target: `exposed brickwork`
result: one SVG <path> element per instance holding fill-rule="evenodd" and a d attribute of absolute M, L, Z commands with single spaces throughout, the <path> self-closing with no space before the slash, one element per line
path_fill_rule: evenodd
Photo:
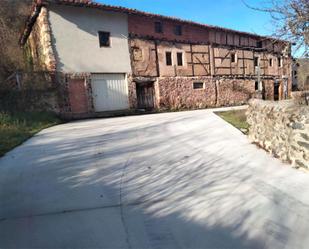
<path fill-rule="evenodd" d="M 86 83 L 84 79 L 70 79 L 68 83 L 69 96 L 70 102 L 71 112 L 75 114 L 76 113 L 87 113 L 88 111 L 88 99 L 86 87 Z"/>
<path fill-rule="evenodd" d="M 130 109 L 136 109 L 137 107 L 137 101 L 136 88 L 136 84 L 133 80 L 132 75 L 130 75 L 127 77 L 128 83 L 128 91 L 129 103 Z"/>
<path fill-rule="evenodd" d="M 130 15 L 128 19 L 129 23 L 129 32 L 132 34 L 137 34 L 141 36 L 150 36 L 158 39 L 162 39 L 184 41 L 189 41 L 196 42 L 205 43 L 209 42 L 209 35 L 208 31 L 204 28 L 185 24 L 182 25 L 182 35 L 180 36 L 174 34 L 174 29 L 177 22 L 169 21 L 163 21 L 163 33 L 156 33 L 154 27 L 155 21 L 160 21 L 160 19 L 155 19 L 149 18 L 145 16 Z"/>

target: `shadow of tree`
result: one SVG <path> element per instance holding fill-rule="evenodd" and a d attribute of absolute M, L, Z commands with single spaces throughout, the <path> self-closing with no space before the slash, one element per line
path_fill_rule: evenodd
<path fill-rule="evenodd" d="M 221 119 L 191 119 L 195 114 L 189 112 L 183 115 L 167 114 L 121 118 L 83 121 L 57 127 L 46 130 L 0 161 L 1 166 L 0 173 L 1 198 L 0 213 L 0 233 L 5 237 L 3 247 L 25 242 L 23 239 L 17 240 L 7 233 L 13 230 L 8 229 L 4 232 L 6 221 L 27 219 L 30 223 L 41 217 L 54 215 L 63 216 L 62 227 L 70 226 L 70 236 L 77 242 L 68 242 L 71 247 L 104 247 L 102 240 L 117 240 L 117 232 L 122 242 L 122 235 L 126 238 L 120 248 L 300 248 L 305 248 L 302 240 L 296 241 L 298 235 L 292 234 L 292 226 L 300 225 L 301 229 L 308 228 L 308 214 L 309 206 L 270 184 L 264 175 L 271 171 L 274 184 L 287 179 L 290 175 L 283 171 L 257 167 L 255 159 L 263 155 L 254 147 L 241 151 L 249 146 L 245 137 L 241 138 L 232 127 L 220 128 Z M 80 229 L 65 220 L 66 215 L 81 215 L 95 210 L 102 211 L 115 208 L 121 229 L 106 219 L 111 231 L 117 230 L 108 237 L 98 234 L 98 226 L 92 217 L 84 221 L 84 226 L 94 233 L 92 242 L 79 236 Z M 61 230 L 55 230 L 48 240 L 43 232 L 41 225 L 33 227 L 33 234 L 39 233 L 42 238 L 28 242 L 27 247 L 46 245 L 55 247 L 62 246 L 66 239 Z M 24 225 L 19 224 L 18 233 L 27 233 Z M 53 236 L 61 236 L 62 240 L 51 240 Z M 105 248 L 111 248 L 110 244 Z"/>

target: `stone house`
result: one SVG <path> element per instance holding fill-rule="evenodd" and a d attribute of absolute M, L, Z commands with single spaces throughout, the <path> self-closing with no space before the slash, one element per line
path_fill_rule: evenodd
<path fill-rule="evenodd" d="M 289 97 L 292 83 L 291 76 L 292 61 L 290 51 L 291 46 L 288 42 L 247 33 L 144 12 L 131 9 L 100 4 L 87 0 L 35 0 L 19 43 L 31 54 L 36 70 L 49 72 L 55 84 L 61 88 L 59 100 L 59 109 L 62 114 L 80 116 L 92 116 L 97 113 L 141 109 L 191 109 L 243 104 L 253 97 L 275 100 L 280 100 Z"/>

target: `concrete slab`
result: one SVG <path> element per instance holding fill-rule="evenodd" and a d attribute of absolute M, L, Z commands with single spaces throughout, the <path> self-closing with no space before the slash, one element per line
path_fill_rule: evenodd
<path fill-rule="evenodd" d="M 43 131 L 33 138 L 0 159 L 0 248 L 196 248 L 297 248 L 304 249 L 309 247 L 308 231 L 309 227 L 309 174 L 292 168 L 282 163 L 248 141 L 246 136 L 214 114 L 212 109 L 197 111 L 81 121 L 53 127 Z"/>

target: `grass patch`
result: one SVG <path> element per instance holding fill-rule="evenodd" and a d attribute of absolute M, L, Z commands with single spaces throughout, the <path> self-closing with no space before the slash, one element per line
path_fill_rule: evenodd
<path fill-rule="evenodd" d="M 244 110 L 236 110 L 220 112 L 216 112 L 216 114 L 226 121 L 242 131 L 242 132 L 246 134 L 248 133 L 249 125 L 246 120 L 246 109 L 242 109 Z"/>
<path fill-rule="evenodd" d="M 57 118 L 55 114 L 46 112 L 38 112 L 16 113 L 0 113 L 0 157 L 15 147 L 21 144 L 26 140 L 41 130 L 52 126 L 61 123 L 61 119 Z"/>

